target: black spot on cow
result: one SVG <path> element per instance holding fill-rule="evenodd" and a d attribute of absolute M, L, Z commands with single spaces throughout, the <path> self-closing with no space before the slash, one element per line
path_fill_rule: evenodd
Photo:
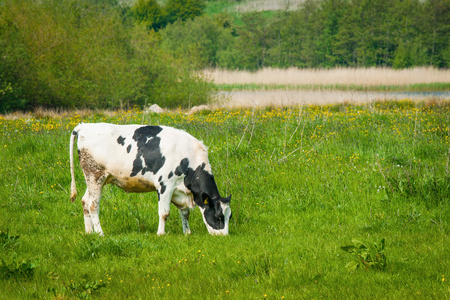
<path fill-rule="evenodd" d="M 161 176 L 158 178 L 158 182 L 161 182 L 163 178 L 163 176 Z"/>
<path fill-rule="evenodd" d="M 130 154 L 131 149 L 131 145 L 132 144 L 128 145 L 127 150 L 126 148 L 128 154 L 129 152 Z"/>
<path fill-rule="evenodd" d="M 161 184 L 160 193 L 161 194 L 163 194 L 166 190 L 166 185 L 165 187 L 164 182 L 159 183 Z"/>
<path fill-rule="evenodd" d="M 160 144 L 161 138 L 157 136 L 162 130 L 162 128 L 158 126 L 144 126 L 137 129 L 134 134 L 133 137 L 137 144 L 137 153 L 136 158 L 133 163 L 133 167 L 131 177 L 135 176 L 141 172 L 144 174 L 149 171 L 155 174 L 161 169 L 165 162 L 165 157 L 161 154 Z"/>
<path fill-rule="evenodd" d="M 210 226 L 216 230 L 225 228 L 225 220 L 221 206 L 220 201 L 224 202 L 228 199 L 221 198 L 213 175 L 209 172 L 205 170 L 205 162 L 194 170 L 192 168 L 188 167 L 184 173 L 186 176 L 184 179 L 184 184 L 193 194 L 195 203 L 199 206 L 205 209 L 204 213 L 205 219 Z"/>
<path fill-rule="evenodd" d="M 174 173 L 172 171 L 168 174 L 168 178 L 169 180 L 172 176 L 173 178 Z"/>
<path fill-rule="evenodd" d="M 180 176 L 187 173 L 185 172 L 187 171 L 189 166 L 189 162 L 188 158 L 183 158 L 185 159 L 181 160 L 180 164 L 175 170 L 175 175 Z"/>
<path fill-rule="evenodd" d="M 117 140 L 117 143 L 123 146 L 125 145 L 125 139 L 127 138 L 120 136 L 119 136 Z"/>

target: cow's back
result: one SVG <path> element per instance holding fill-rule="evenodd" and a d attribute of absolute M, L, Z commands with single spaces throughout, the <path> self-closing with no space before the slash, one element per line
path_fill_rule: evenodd
<path fill-rule="evenodd" d="M 156 175 L 167 174 L 175 171 L 182 161 L 188 159 L 190 167 L 194 169 L 199 165 L 206 163 L 205 170 L 211 171 L 206 146 L 201 142 L 185 131 L 165 126 L 127 125 L 118 125 L 103 123 L 88 123 L 78 125 L 74 130 L 78 135 L 78 151 L 87 151 L 97 163 L 115 176 L 123 176 L 140 177 L 148 173 Z"/>

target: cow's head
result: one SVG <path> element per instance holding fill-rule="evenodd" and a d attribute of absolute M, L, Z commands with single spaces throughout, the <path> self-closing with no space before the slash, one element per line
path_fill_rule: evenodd
<path fill-rule="evenodd" d="M 231 210 L 230 205 L 231 195 L 227 198 L 220 198 L 216 200 L 205 199 L 203 203 L 204 205 L 199 206 L 201 211 L 204 222 L 210 234 L 215 235 L 227 235 L 229 227 L 229 221 L 231 217 Z"/>
<path fill-rule="evenodd" d="M 231 212 L 230 205 L 231 195 L 227 198 L 222 198 L 219 193 L 213 176 L 209 168 L 205 162 L 197 166 L 195 170 L 189 166 L 189 161 L 187 158 L 180 161 L 180 166 L 175 169 L 175 174 L 179 176 L 185 174 L 184 182 L 186 187 L 192 192 L 194 201 L 201 211 L 204 222 L 210 234 L 215 235 L 228 235 L 229 221 L 231 217 Z"/>

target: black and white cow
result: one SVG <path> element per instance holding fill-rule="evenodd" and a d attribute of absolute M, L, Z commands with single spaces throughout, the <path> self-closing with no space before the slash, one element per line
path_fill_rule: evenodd
<path fill-rule="evenodd" d="M 231 216 L 230 201 L 231 196 L 227 198 L 221 198 L 207 157 L 207 149 L 203 143 L 184 131 L 169 127 L 162 126 L 118 125 L 102 123 L 80 124 L 76 126 L 70 139 L 71 197 L 73 202 L 77 196 L 74 172 L 73 150 L 75 140 L 78 136 L 78 149 L 80 164 L 86 180 L 87 188 L 82 200 L 84 214 L 85 228 L 87 233 L 95 232 L 104 235 L 99 221 L 99 207 L 103 185 L 108 183 L 113 184 L 128 192 L 147 192 L 154 191 L 158 192 L 159 220 L 158 235 L 165 234 L 165 224 L 170 212 L 171 202 L 179 209 L 184 233 L 191 234 L 188 221 L 190 210 L 197 205 L 201 211 L 204 222 L 210 234 L 217 235 L 227 235 L 229 220 Z"/>

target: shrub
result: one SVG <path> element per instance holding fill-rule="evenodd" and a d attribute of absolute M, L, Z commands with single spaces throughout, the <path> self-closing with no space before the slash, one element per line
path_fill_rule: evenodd
<path fill-rule="evenodd" d="M 0 110 L 5 111 L 17 109 L 31 109 L 35 107 L 120 108 L 146 104 L 149 100 L 161 105 L 189 106 L 188 95 L 195 94 L 195 101 L 205 103 L 208 99 L 208 85 L 201 83 L 202 79 L 191 72 L 186 60 L 173 58 L 159 47 L 159 40 L 155 32 L 148 32 L 143 26 L 131 25 L 124 16 L 124 9 L 114 1 L 99 1 L 94 3 L 86 0 L 78 0 L 70 2 L 47 0 L 37 2 L 29 0 L 6 0 L 0 15 L 0 47 L 0 58 L 2 67 L 0 71 Z M 196 89 L 180 92 L 180 87 Z"/>

